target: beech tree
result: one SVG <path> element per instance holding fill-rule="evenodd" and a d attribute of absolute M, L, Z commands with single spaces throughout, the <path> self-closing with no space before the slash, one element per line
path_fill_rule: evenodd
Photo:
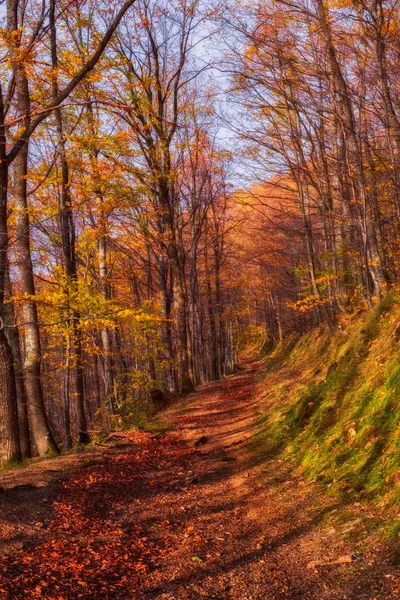
<path fill-rule="evenodd" d="M 29 139 L 48 114 L 65 100 L 94 67 L 102 55 L 124 14 L 133 5 L 135 0 L 128 0 L 121 7 L 92 55 L 69 81 L 61 91 L 42 106 L 37 106 L 32 114 L 27 66 L 27 61 L 33 51 L 35 43 L 41 37 L 45 22 L 45 4 L 35 20 L 32 31 L 24 32 L 25 6 L 18 0 L 8 0 L 6 6 L 7 29 L 3 38 L 11 69 L 6 74 L 12 76 L 6 78 L 1 85 L 0 111 L 1 153 L 0 219 L 0 313 L 4 302 L 4 288 L 7 259 L 8 236 L 7 232 L 8 182 L 10 165 L 14 162 L 15 200 L 18 217 L 16 230 L 18 259 L 22 292 L 26 298 L 23 305 L 25 348 L 24 370 L 32 431 L 35 444 L 40 455 L 58 450 L 50 430 L 44 407 L 41 385 L 40 370 L 41 355 L 36 306 L 34 299 L 35 292 L 30 253 L 30 231 L 26 197 L 26 183 Z M 0 379 L 2 383 L 0 398 L 0 422 L 3 429 L 0 439 L 7 441 L 0 458 L 2 463 L 18 458 L 20 451 L 15 417 L 17 410 L 15 380 L 10 349 L 3 328 L 0 332 Z M 13 121 L 18 130 L 5 120 L 10 109 L 15 113 Z M 10 130 L 13 135 L 9 140 Z"/>

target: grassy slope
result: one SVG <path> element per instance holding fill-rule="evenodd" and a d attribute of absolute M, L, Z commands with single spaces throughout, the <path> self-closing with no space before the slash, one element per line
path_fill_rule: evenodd
<path fill-rule="evenodd" d="M 258 453 L 282 452 L 300 465 L 304 474 L 347 494 L 355 492 L 373 501 L 394 505 L 400 501 L 400 291 L 389 294 L 378 308 L 332 330 L 325 326 L 315 330 L 296 341 L 292 339 L 280 344 L 266 357 L 266 378 L 261 385 L 261 404 L 264 413 L 254 443 Z"/>

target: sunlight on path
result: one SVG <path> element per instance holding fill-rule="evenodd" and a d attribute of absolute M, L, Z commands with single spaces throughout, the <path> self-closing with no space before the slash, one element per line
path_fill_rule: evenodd
<path fill-rule="evenodd" d="M 337 508 L 335 499 L 325 499 L 320 492 L 294 475 L 279 459 L 259 462 L 250 450 L 257 416 L 256 390 L 261 374 L 261 363 L 248 363 L 240 372 L 222 382 L 206 385 L 165 414 L 162 419 L 175 423 L 174 429 L 163 434 L 132 432 L 115 433 L 106 447 L 96 449 L 91 457 L 92 463 L 71 472 L 65 481 L 35 488 L 14 488 L 0 494 L 2 560 L 0 568 L 0 599 L 53 598 L 57 600 L 98 598 L 194 600 L 198 598 L 213 598 L 221 600 L 315 599 L 396 598 L 395 580 L 365 569 L 365 561 L 322 569 L 306 567 L 326 556 L 339 556 L 349 552 L 349 545 L 331 535 L 324 525 L 325 518 Z M 53 469 L 60 459 L 52 459 Z"/>

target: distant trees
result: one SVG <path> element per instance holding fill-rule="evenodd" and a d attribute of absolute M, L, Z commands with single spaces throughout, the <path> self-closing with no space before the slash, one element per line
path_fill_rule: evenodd
<path fill-rule="evenodd" d="M 243 53 L 239 42 L 227 51 L 227 66 L 232 72 L 233 92 L 252 117 L 245 121 L 242 133 L 252 157 L 256 156 L 263 173 L 276 173 L 267 186 L 269 200 L 265 200 L 265 192 L 258 190 L 259 203 L 265 204 L 264 219 L 270 219 L 276 207 L 285 212 L 285 204 L 282 200 L 282 177 L 291 189 L 286 211 L 293 225 L 288 231 L 288 217 L 274 218 L 274 238 L 281 237 L 280 224 L 286 229 L 286 245 L 292 247 L 298 265 L 282 265 L 296 274 L 297 300 L 288 303 L 307 316 L 311 323 L 333 318 L 337 313 L 350 311 L 356 307 L 371 306 L 398 278 L 399 172 L 399 92 L 398 88 L 399 30 L 395 2 L 344 2 L 331 4 L 328 0 L 295 2 L 278 1 L 255 5 L 247 18 L 241 18 L 240 10 L 226 18 L 228 30 L 246 47 Z M 296 202 L 298 219 L 293 215 L 293 202 Z M 283 293 L 274 285 L 277 300 Z M 263 268 L 276 270 L 276 263 Z M 270 192 L 275 183 L 276 193 Z"/>

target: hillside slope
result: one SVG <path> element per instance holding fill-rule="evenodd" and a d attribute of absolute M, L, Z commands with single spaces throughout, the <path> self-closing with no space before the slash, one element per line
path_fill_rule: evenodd
<path fill-rule="evenodd" d="M 356 493 L 374 502 L 395 506 L 400 500 L 400 292 L 393 292 L 372 312 L 362 314 L 333 328 L 323 325 L 297 340 L 292 339 L 279 343 L 266 358 L 266 375 L 260 387 L 261 404 L 263 412 L 254 444 L 257 453 L 271 454 L 281 451 L 297 463 L 304 474 L 346 494 Z M 400 529 L 397 525 L 392 523 L 391 528 Z"/>

